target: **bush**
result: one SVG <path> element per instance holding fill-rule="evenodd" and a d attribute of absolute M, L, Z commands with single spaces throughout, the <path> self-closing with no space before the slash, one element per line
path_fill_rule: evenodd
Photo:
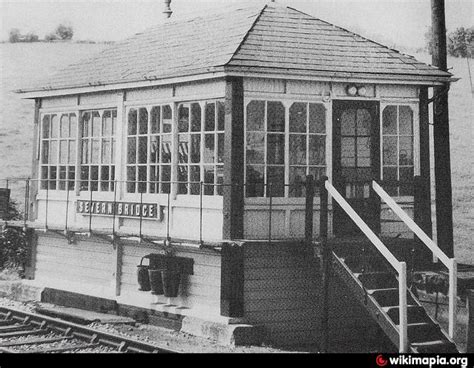
<path fill-rule="evenodd" d="M 70 26 L 66 26 L 62 24 L 60 24 L 57 28 L 55 34 L 62 40 L 71 40 L 73 36 L 73 28 Z"/>
<path fill-rule="evenodd" d="M 16 228 L 8 227 L 2 231 L 0 235 L 0 268 L 18 269 L 21 275 L 24 273 L 25 268 L 28 258 L 28 240 L 27 235 L 23 230 Z"/>
<path fill-rule="evenodd" d="M 46 35 L 45 36 L 45 41 L 51 42 L 52 41 L 58 40 L 59 39 L 57 35 L 55 33 L 51 33 Z"/>
<path fill-rule="evenodd" d="M 11 43 L 15 43 L 20 42 L 22 37 L 19 29 L 15 28 L 13 29 L 11 29 L 9 35 L 9 42 Z"/>
<path fill-rule="evenodd" d="M 34 33 L 31 32 L 29 33 L 25 36 L 25 38 L 24 42 L 37 42 L 39 41 L 39 37 Z"/>

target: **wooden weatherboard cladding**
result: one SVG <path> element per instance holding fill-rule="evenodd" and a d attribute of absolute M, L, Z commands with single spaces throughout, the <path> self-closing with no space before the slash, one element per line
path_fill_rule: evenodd
<path fill-rule="evenodd" d="M 221 260 L 221 315 L 227 317 L 243 317 L 244 313 L 244 251 L 242 246 L 231 244 L 227 244 L 222 247 Z"/>

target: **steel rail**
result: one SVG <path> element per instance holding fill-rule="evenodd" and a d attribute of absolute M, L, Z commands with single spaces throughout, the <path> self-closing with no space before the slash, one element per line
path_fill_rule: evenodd
<path fill-rule="evenodd" d="M 33 335 L 39 344 L 38 335 L 50 332 L 58 333 L 64 335 L 64 339 L 76 338 L 84 342 L 91 344 L 96 344 L 113 348 L 123 353 L 179 353 L 179 352 L 155 343 L 150 343 L 138 340 L 133 338 L 99 330 L 89 327 L 51 317 L 7 307 L 0 306 L 0 321 L 9 321 L 26 326 L 32 330 L 20 331 L 16 333 L 24 333 L 25 336 Z M 13 337 L 14 332 L 8 333 L 0 333 L 0 338 L 4 338 Z M 12 345 L 7 342 L 0 345 L 5 348 Z M 8 349 L 1 349 L 0 351 L 8 352 Z M 49 342 L 46 338 L 43 343 Z M 26 340 L 23 345 L 29 344 Z M 38 352 L 42 352 L 39 348 Z M 74 350 L 73 348 L 68 350 Z"/>

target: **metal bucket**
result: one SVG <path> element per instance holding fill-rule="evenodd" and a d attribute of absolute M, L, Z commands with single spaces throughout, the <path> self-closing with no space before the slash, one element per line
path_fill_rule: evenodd
<path fill-rule="evenodd" d="M 139 285 L 139 289 L 137 290 L 144 291 L 150 291 L 151 289 L 149 275 L 148 270 L 149 272 L 149 266 L 145 265 L 142 264 L 145 257 L 144 256 L 141 260 L 140 265 L 137 266 L 137 280 Z"/>

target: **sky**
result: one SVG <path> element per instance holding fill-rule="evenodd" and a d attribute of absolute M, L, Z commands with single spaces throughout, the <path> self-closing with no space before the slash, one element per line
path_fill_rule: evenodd
<path fill-rule="evenodd" d="M 41 38 L 52 31 L 61 23 L 73 26 L 76 40 L 115 41 L 127 38 L 163 21 L 164 0 L 81 0 L 77 1 L 67 0 L 0 0 L 0 40 L 7 40 L 10 29 L 17 28 L 24 34 L 34 32 Z M 424 35 L 431 23 L 431 0 L 277 0 L 277 2 L 299 9 L 319 18 L 350 30 L 390 46 L 401 46 L 409 48 L 424 47 Z M 174 12 L 172 18 L 183 18 L 207 13 L 211 10 L 246 2 L 241 0 L 172 0 L 171 7 Z M 467 27 L 474 26 L 474 0 L 446 0 L 446 20 L 448 32 L 462 26 Z"/>

